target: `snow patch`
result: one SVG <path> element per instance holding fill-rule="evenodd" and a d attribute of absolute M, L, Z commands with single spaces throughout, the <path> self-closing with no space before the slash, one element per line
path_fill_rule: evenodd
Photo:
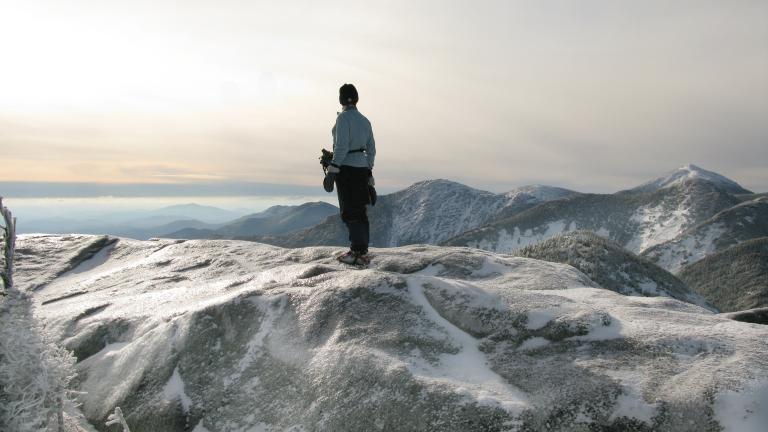
<path fill-rule="evenodd" d="M 528 312 L 528 317 L 526 325 L 526 329 L 535 330 L 543 328 L 548 323 L 560 313 L 560 309 L 553 309 L 543 310 L 533 309 Z"/>
<path fill-rule="evenodd" d="M 623 392 L 619 395 L 616 401 L 615 409 L 609 419 L 612 420 L 622 417 L 633 418 L 644 422 L 650 425 L 657 409 L 657 405 L 647 403 L 634 387 L 625 387 Z"/>
<path fill-rule="evenodd" d="M 534 244 L 568 231 L 572 231 L 577 229 L 575 222 L 567 223 L 563 219 L 545 224 L 535 230 L 527 229 L 522 233 L 518 227 L 515 226 L 511 234 L 505 229 L 500 230 L 495 241 L 484 239 L 477 242 L 470 242 L 468 246 L 503 253 L 510 253 L 527 245 Z"/>
<path fill-rule="evenodd" d="M 429 319 L 445 330 L 460 350 L 457 354 L 441 354 L 439 366 L 435 366 L 415 358 L 410 361 L 408 368 L 415 377 L 424 381 L 449 384 L 460 393 L 464 393 L 480 404 L 499 406 L 511 413 L 518 414 L 530 406 L 528 400 L 522 392 L 509 384 L 500 376 L 489 368 L 486 357 L 479 349 L 479 341 L 457 327 L 441 316 L 428 301 L 423 291 L 423 284 L 432 278 L 419 275 L 408 277 L 409 293 L 413 303 L 420 306 Z"/>
<path fill-rule="evenodd" d="M 193 428 L 192 432 L 210 432 L 203 424 L 203 420 L 199 420 L 201 421 Z"/>
<path fill-rule="evenodd" d="M 532 350 L 536 349 L 541 348 L 550 344 L 550 341 L 545 338 L 541 337 L 533 337 L 525 340 L 518 348 L 518 350 Z"/>
<path fill-rule="evenodd" d="M 768 380 L 761 380 L 748 383 L 741 391 L 722 391 L 716 397 L 714 405 L 715 416 L 725 432 L 764 432 L 768 423 Z"/>
<path fill-rule="evenodd" d="M 677 209 L 669 209 L 664 207 L 664 202 L 659 205 L 654 207 L 640 207 L 630 218 L 631 221 L 638 223 L 641 227 L 640 233 L 629 241 L 625 246 L 626 249 L 638 254 L 653 246 L 673 239 L 681 234 L 691 223 L 689 209 L 685 207 L 682 202 Z"/>
<path fill-rule="evenodd" d="M 176 366 L 171 377 L 164 387 L 163 394 L 167 400 L 172 401 L 177 399 L 181 402 L 184 412 L 189 412 L 189 410 L 192 405 L 192 401 L 185 392 L 185 385 L 180 375 L 178 366 Z"/>

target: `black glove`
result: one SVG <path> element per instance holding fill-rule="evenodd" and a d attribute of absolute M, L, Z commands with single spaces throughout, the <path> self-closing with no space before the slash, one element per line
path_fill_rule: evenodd
<path fill-rule="evenodd" d="M 369 199 L 369 203 L 374 207 L 377 201 L 377 195 L 374 185 L 375 187 L 375 181 L 371 170 L 369 170 L 368 185 L 367 184 Z"/>
<path fill-rule="evenodd" d="M 327 173 L 323 181 L 323 187 L 325 191 L 329 193 L 333 192 L 334 188 L 334 185 L 336 174 L 331 173 Z"/>
<path fill-rule="evenodd" d="M 327 170 L 326 175 L 323 181 L 323 186 L 325 191 L 329 193 L 333 192 L 336 175 L 341 171 L 337 166 L 330 165 Z"/>
<path fill-rule="evenodd" d="M 377 201 L 377 193 L 374 186 L 370 185 L 368 187 L 369 201 L 372 206 L 376 206 L 375 205 Z"/>

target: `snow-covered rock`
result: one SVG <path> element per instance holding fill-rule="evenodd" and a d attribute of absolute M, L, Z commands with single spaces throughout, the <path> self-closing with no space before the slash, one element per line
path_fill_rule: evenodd
<path fill-rule="evenodd" d="M 603 430 L 710 431 L 764 426 L 768 409 L 768 327 L 733 321 L 694 305 L 663 297 L 629 297 L 601 288 L 572 266 L 463 248 L 424 246 L 376 249 L 371 269 L 354 270 L 340 266 L 333 258 L 338 249 L 323 247 L 287 249 L 240 241 L 101 241 L 102 251 L 83 253 L 99 241 L 88 236 L 21 236 L 17 284 L 34 288 L 39 318 L 76 356 L 84 412 L 100 430 L 107 415 L 119 404 L 133 432 L 150 431 L 546 431 Z M 67 265 L 39 266 L 41 260 Z"/>

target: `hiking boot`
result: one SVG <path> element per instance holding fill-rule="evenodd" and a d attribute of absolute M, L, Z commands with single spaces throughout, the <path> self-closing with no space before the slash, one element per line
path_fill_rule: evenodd
<path fill-rule="evenodd" d="M 337 257 L 337 260 L 348 265 L 367 266 L 370 261 L 370 257 L 365 253 L 350 250 L 343 254 Z"/>

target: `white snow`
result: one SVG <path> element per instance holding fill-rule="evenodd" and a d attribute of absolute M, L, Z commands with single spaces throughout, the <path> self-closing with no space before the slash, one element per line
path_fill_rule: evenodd
<path fill-rule="evenodd" d="M 535 230 L 527 229 L 523 232 L 516 226 L 510 234 L 505 228 L 500 230 L 496 239 L 484 239 L 477 242 L 469 242 L 467 246 L 502 253 L 510 253 L 527 245 L 534 244 L 555 236 L 564 232 L 576 230 L 577 228 L 573 221 L 569 224 L 562 220 L 550 222 L 545 224 Z"/>
<path fill-rule="evenodd" d="M 714 406 L 715 415 L 725 432 L 765 432 L 768 425 L 768 380 L 763 379 L 747 383 L 740 391 L 727 390 L 719 393 L 716 398 Z"/>
<path fill-rule="evenodd" d="M 542 328 L 561 312 L 560 309 L 556 309 L 542 310 L 535 309 L 528 312 L 528 319 L 526 324 L 526 328 L 533 330 Z"/>
<path fill-rule="evenodd" d="M 422 361 L 413 361 L 408 366 L 413 374 L 423 380 L 449 383 L 481 404 L 487 404 L 498 405 L 510 412 L 518 414 L 530 406 L 525 396 L 520 390 L 515 388 L 488 367 L 487 358 L 478 350 L 478 340 L 460 329 L 441 316 L 428 301 L 424 294 L 422 284 L 430 282 L 435 283 L 437 278 L 433 276 L 425 276 L 415 275 L 408 278 L 408 289 L 414 304 L 421 306 L 428 317 L 449 333 L 452 341 L 458 345 L 460 351 L 456 354 L 445 354 L 440 357 L 440 363 L 437 367 Z"/>
<path fill-rule="evenodd" d="M 75 268 L 64 274 L 60 277 L 65 277 L 69 275 L 74 274 L 82 273 L 90 271 L 103 264 L 107 262 L 109 255 L 114 247 L 114 245 L 109 245 L 99 251 L 93 256 L 89 259 L 83 262 Z"/>
<path fill-rule="evenodd" d="M 201 421 L 193 428 L 192 432 L 210 432 L 203 424 L 203 420 L 199 420 Z"/>
<path fill-rule="evenodd" d="M 639 224 L 641 228 L 638 234 L 625 244 L 626 249 L 638 254 L 653 246 L 673 239 L 679 235 L 692 224 L 688 208 L 683 202 L 675 209 L 666 209 L 663 203 L 655 207 L 641 207 L 631 216 L 630 220 Z"/>
<path fill-rule="evenodd" d="M 518 350 L 532 350 L 536 349 L 541 348 L 550 344 L 550 341 L 545 338 L 541 337 L 533 337 L 525 340 L 518 348 Z"/>
<path fill-rule="evenodd" d="M 658 178 L 643 184 L 633 189 L 636 191 L 643 191 L 648 192 L 670 187 L 677 185 L 689 180 L 700 179 L 731 189 L 738 190 L 743 189 L 737 183 L 721 175 L 701 168 L 692 164 L 688 164 L 670 172 Z"/>
<path fill-rule="evenodd" d="M 694 230 L 690 230 L 673 239 L 660 246 L 660 250 L 653 249 L 654 255 L 659 266 L 673 273 L 677 273 L 681 270 L 683 266 L 694 263 L 710 255 L 717 251 L 717 241 L 729 231 L 723 223 L 714 223 Z"/>
<path fill-rule="evenodd" d="M 243 372 L 254 360 L 263 346 L 265 337 L 269 334 L 273 327 L 277 317 L 281 315 L 286 303 L 285 298 L 281 296 L 278 306 L 275 308 L 278 310 L 273 310 L 273 305 L 268 304 L 264 306 L 265 318 L 263 318 L 258 332 L 253 335 L 252 339 L 248 342 L 246 354 L 244 356 L 239 362 L 239 366 L 240 372 Z"/>
<path fill-rule="evenodd" d="M 590 279 L 571 266 L 463 248 L 419 246 L 375 250 L 371 269 L 358 271 L 339 266 L 334 259 L 337 248 L 285 249 L 239 241 L 141 242 L 121 239 L 101 264 L 46 284 L 34 294 L 39 316 L 49 330 L 69 346 L 95 346 L 94 351 L 78 363 L 84 413 L 91 419 L 103 419 L 114 407 L 139 398 L 179 400 L 185 410 L 203 408 L 208 430 L 290 430 L 291 423 L 275 426 L 258 417 L 259 410 L 278 409 L 295 413 L 296 424 L 352 415 L 338 404 L 349 404 L 340 390 L 361 389 L 355 397 L 363 416 L 383 397 L 393 404 L 417 390 L 425 396 L 408 404 L 450 393 L 466 401 L 515 413 L 547 411 L 539 402 L 582 405 L 581 395 L 572 392 L 578 385 L 607 396 L 599 418 L 582 413 L 580 419 L 631 417 L 649 422 L 659 403 L 668 403 L 673 415 L 689 415 L 675 410 L 679 403 L 708 413 L 705 396 L 714 394 L 716 418 L 728 430 L 749 430 L 763 424 L 768 381 L 746 382 L 768 373 L 763 360 L 768 356 L 768 327 L 736 322 L 694 305 L 663 297 L 629 297 L 596 287 Z M 48 237 L 43 241 L 21 238 L 28 263 L 33 255 L 64 254 L 55 259 L 66 263 L 89 239 Z M 524 387 L 509 367 L 522 367 L 521 357 L 536 363 L 536 373 Z M 577 383 L 581 375 L 548 382 L 565 364 L 576 366 L 594 379 Z M 22 266 L 19 280 L 32 284 L 48 280 L 47 269 L 30 272 Z M 520 346 L 495 341 L 493 333 L 519 337 Z M 578 331 L 563 340 L 548 331 Z M 623 392 L 615 402 L 610 397 L 617 381 Z M 220 395 L 236 393 L 240 396 L 222 405 Z M 309 382 L 313 400 L 291 399 L 302 397 Z M 648 349 L 670 356 L 648 359 Z M 288 379 L 285 391 L 270 386 Z M 150 386 L 144 385 L 154 372 L 160 374 Z M 227 360 L 212 369 L 206 361 Z M 205 432 L 202 422 L 194 426 L 198 432 Z M 211 339 L 189 339 L 211 333 Z M 174 370 L 170 379 L 160 371 Z"/>
<path fill-rule="evenodd" d="M 164 397 L 168 400 L 179 400 L 185 413 L 190 411 L 189 410 L 192 405 L 192 401 L 189 396 L 185 392 L 185 385 L 180 375 L 178 365 L 174 370 L 171 377 L 164 387 L 163 392 Z"/>
<path fill-rule="evenodd" d="M 615 410 L 609 419 L 615 419 L 621 417 L 633 418 L 650 425 L 657 410 L 657 405 L 646 402 L 641 394 L 637 393 L 636 387 L 631 386 L 627 386 L 617 399 Z"/>

